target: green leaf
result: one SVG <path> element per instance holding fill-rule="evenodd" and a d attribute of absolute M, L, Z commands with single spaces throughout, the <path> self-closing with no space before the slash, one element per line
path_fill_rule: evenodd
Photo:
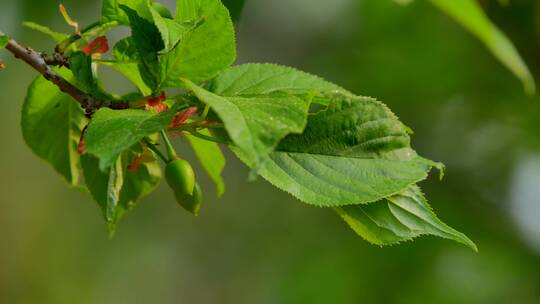
<path fill-rule="evenodd" d="M 372 204 L 340 207 L 335 208 L 338 213 L 350 226 L 355 232 L 371 243 L 378 245 L 390 245 L 411 240 L 416 237 L 423 235 L 433 235 L 452 240 L 463 244 L 477 251 L 476 245 L 467 237 L 463 234 L 451 228 L 438 219 L 431 209 L 420 189 L 416 186 L 411 186 L 399 194 L 390 197 L 382 201 Z"/>
<path fill-rule="evenodd" d="M 169 10 L 162 4 L 154 1 L 144 0 L 103 0 L 102 7 L 102 17 L 101 19 L 102 23 L 117 22 L 121 25 L 129 25 L 129 18 L 125 13 L 120 7 L 120 5 L 124 5 L 129 7 L 135 10 L 139 15 L 148 20 L 153 20 L 150 12 L 148 9 L 148 3 L 150 3 L 153 8 L 158 11 L 160 15 L 166 18 L 173 18 Z"/>
<path fill-rule="evenodd" d="M 9 42 L 10 39 L 9 36 L 5 35 L 0 35 L 0 49 L 2 49 L 6 47 Z"/>
<path fill-rule="evenodd" d="M 230 13 L 231 17 L 234 22 L 238 22 L 245 4 L 245 0 L 222 0 L 223 4 L 227 7 Z"/>
<path fill-rule="evenodd" d="M 210 105 L 213 109 L 224 122 L 229 135 L 234 143 L 246 153 L 248 158 L 255 163 L 259 162 L 274 149 L 277 143 L 285 136 L 290 133 L 298 133 L 302 132 L 306 122 L 307 112 L 311 99 L 305 96 L 315 96 L 318 101 L 327 100 L 326 93 L 340 93 L 348 96 L 353 94 L 340 87 L 315 76 L 287 67 L 269 64 L 245 64 L 228 69 L 209 82 L 207 86 L 214 94 L 210 93 L 191 83 L 186 82 L 185 86 L 193 90 L 199 99 Z M 277 118 L 281 123 L 273 123 Z"/>
<path fill-rule="evenodd" d="M 440 165 L 420 157 L 410 147 L 409 131 L 385 105 L 371 98 L 355 97 L 329 84 L 321 92 L 317 90 L 319 79 L 304 75 L 295 78 L 293 73 L 279 66 L 283 73 L 276 72 L 263 76 L 262 72 L 272 71 L 267 66 L 247 66 L 225 76 L 226 72 L 208 85 L 211 89 L 222 94 L 251 94 L 261 92 L 275 92 L 280 90 L 300 94 L 311 92 L 322 94 L 329 103 L 328 109 L 310 115 L 307 126 L 302 134 L 286 136 L 257 172 L 275 186 L 291 194 L 303 202 L 321 207 L 334 207 L 360 235 L 377 244 L 388 244 L 406 240 L 421 234 L 433 234 L 459 241 L 475 249 L 474 244 L 463 235 L 440 222 L 431 211 L 423 197 L 412 195 L 422 195 L 414 184 L 426 178 L 432 167 Z M 380 225 L 388 223 L 393 229 L 396 221 L 401 221 L 407 228 L 396 226 L 393 236 L 384 230 L 373 228 L 373 222 L 363 223 L 371 216 L 375 217 Z M 232 146 L 234 152 L 251 167 L 255 166 L 241 149 Z M 389 204 L 392 215 L 379 211 Z M 258 76 L 263 81 L 256 81 Z M 367 216 L 360 216 L 372 211 Z"/>
<path fill-rule="evenodd" d="M 97 89 L 97 82 L 93 74 L 92 67 L 92 61 L 91 57 L 86 55 L 80 51 L 72 53 L 69 59 L 70 68 L 74 75 L 76 80 L 75 84 L 78 88 L 87 93 L 94 93 Z"/>
<path fill-rule="evenodd" d="M 306 153 L 274 152 L 258 171 L 260 175 L 276 187 L 292 195 L 303 202 L 312 205 L 323 207 L 328 207 L 371 203 L 399 192 L 409 186 L 427 178 L 427 172 L 435 165 L 430 161 L 417 156 L 407 161 L 398 161 L 337 156 L 319 155 Z M 248 161 L 240 150 L 233 147 L 233 152 L 250 167 L 256 167 L 253 163 Z"/>
<path fill-rule="evenodd" d="M 234 61 L 236 54 L 235 48 L 234 31 L 226 8 L 217 0 L 187 0 L 178 3 L 178 13 L 174 20 L 161 16 L 158 11 L 151 6 L 147 5 L 146 10 L 137 9 L 121 4 L 117 5 L 128 17 L 132 30 L 133 42 L 140 56 L 139 70 L 144 81 L 155 93 L 166 87 L 179 87 L 182 83 L 180 78 L 187 78 L 195 82 L 200 82 L 213 77 L 222 70 L 226 68 Z M 150 20 L 144 16 L 147 10 L 151 17 Z M 158 57 L 158 53 L 166 53 Z M 208 41 L 213 41 L 209 45 Z"/>
<path fill-rule="evenodd" d="M 127 166 L 132 160 L 133 151 L 130 151 L 115 162 L 115 165 L 105 171 L 99 170 L 99 160 L 91 155 L 85 154 L 82 158 L 82 163 L 86 184 L 92 196 L 96 201 L 100 207 L 102 211 L 109 228 L 111 236 L 114 232 L 117 224 L 124 214 L 134 208 L 141 199 L 155 190 L 159 184 L 161 177 L 161 170 L 159 165 L 155 159 L 149 158 L 143 161 L 136 172 L 127 171 Z"/>
<path fill-rule="evenodd" d="M 227 9 L 219 0 L 177 0 L 177 12 L 175 20 L 181 24 L 203 22 L 193 30 L 185 34 L 176 48 L 160 58 L 162 69 L 162 87 L 178 87 L 182 85 L 182 78 L 186 78 L 196 83 L 211 79 L 231 65 L 236 57 L 236 50 L 234 28 Z"/>
<path fill-rule="evenodd" d="M 155 24 L 151 21 L 141 17 L 139 13 L 129 7 L 124 5 L 120 5 L 120 8 L 126 13 L 129 18 L 132 31 L 132 36 L 134 45 L 141 55 L 156 53 L 161 50 L 162 50 L 164 46 L 158 29 Z"/>
<path fill-rule="evenodd" d="M 158 12 L 161 17 L 166 18 L 172 19 L 174 18 L 168 8 L 162 4 L 158 2 L 153 2 L 152 4 L 152 8 Z"/>
<path fill-rule="evenodd" d="M 81 90 L 87 93 L 92 95 L 97 98 L 104 100 L 109 100 L 114 98 L 108 93 L 101 88 L 96 77 L 95 77 L 92 65 L 92 57 L 88 56 L 80 51 L 76 51 L 70 55 L 69 60 L 70 68 L 75 78 L 75 86 Z"/>
<path fill-rule="evenodd" d="M 86 152 L 95 156 L 100 159 L 100 169 L 104 170 L 112 166 L 121 154 L 135 145 L 145 137 L 158 132 L 167 127 L 175 115 L 185 106 L 177 102 L 167 111 L 157 114 L 142 110 L 131 109 L 125 110 L 112 110 L 107 108 L 103 108 L 99 110 L 94 114 L 91 122 L 88 127 L 86 134 Z"/>
<path fill-rule="evenodd" d="M 104 171 L 99 170 L 99 160 L 93 156 L 85 154 L 81 159 L 86 185 L 92 196 L 98 203 L 103 211 L 105 218 L 108 223 L 114 223 L 120 200 L 120 194 L 124 181 L 124 176 L 121 157 L 114 161 L 114 166 Z"/>
<path fill-rule="evenodd" d="M 534 94 L 536 90 L 536 84 L 527 66 L 512 43 L 496 25 L 492 23 L 475 0 L 430 0 L 433 4 L 453 18 L 473 34 L 485 44 L 496 57 L 520 79 L 524 86 L 525 90 L 528 94 Z"/>
<path fill-rule="evenodd" d="M 186 80 L 185 85 L 203 102 L 210 106 L 223 122 L 228 135 L 236 146 L 244 152 L 249 161 L 257 165 L 268 155 L 287 134 L 302 132 L 306 124 L 309 106 L 310 102 L 292 95 L 278 92 L 266 95 L 234 96 L 218 96 Z"/>
<path fill-rule="evenodd" d="M 62 33 L 56 32 L 45 26 L 43 26 L 33 22 L 24 22 L 23 25 L 28 28 L 39 32 L 49 36 L 55 40 L 55 42 L 59 43 L 63 41 L 69 37 L 69 35 Z"/>
<path fill-rule="evenodd" d="M 143 18 L 134 10 L 124 5 L 120 5 L 120 8 L 126 13 L 129 18 L 132 31 L 132 42 L 139 55 L 139 63 L 138 67 L 141 73 L 142 78 L 147 85 L 152 89 L 153 93 L 160 91 L 161 77 L 161 68 L 157 53 L 164 48 L 164 45 L 159 31 L 155 24 Z"/>
<path fill-rule="evenodd" d="M 225 185 L 221 175 L 224 169 L 226 161 L 219 147 L 216 143 L 204 140 L 190 135 L 186 135 L 201 164 L 212 180 L 215 183 L 218 197 L 223 196 L 225 189 Z M 210 136 L 210 134 L 206 129 L 200 132 L 204 135 Z"/>
<path fill-rule="evenodd" d="M 119 208 L 117 212 L 116 221 L 117 221 L 127 212 L 133 209 L 141 199 L 156 190 L 161 180 L 162 176 L 161 168 L 157 160 L 153 157 L 149 151 L 145 150 L 144 149 L 141 163 L 137 171 L 133 171 L 125 170 L 124 182 L 120 197 L 120 201 Z M 124 169 L 133 159 L 125 156 L 124 159 L 128 161 L 124 163 Z M 129 152 L 133 155 L 133 150 Z"/>
<path fill-rule="evenodd" d="M 101 19 L 102 23 L 117 22 L 122 25 L 129 25 L 130 21 L 126 13 L 122 10 L 120 6 L 123 5 L 129 7 L 137 12 L 137 14 L 148 20 L 152 20 L 152 19 L 148 6 L 149 0 L 103 0 L 102 5 L 102 15 Z"/>
<path fill-rule="evenodd" d="M 79 184 L 79 158 L 77 147 L 84 122 L 84 112 L 76 101 L 69 96 L 63 93 L 54 85 L 39 75 L 29 87 L 22 111 L 21 127 L 24 139 L 33 152 L 38 156 L 51 164 L 57 172 L 63 176 L 68 183 L 75 186 Z M 66 70 L 57 70 L 68 82 L 73 80 L 72 74 Z"/>
<path fill-rule="evenodd" d="M 186 32 L 192 28 L 189 24 L 179 23 L 178 21 L 161 16 L 159 12 L 154 7 L 150 7 L 154 22 L 160 33 L 164 44 L 165 45 L 164 49 L 159 52 L 162 53 L 167 53 L 171 51 L 179 42 L 182 38 Z"/>
<path fill-rule="evenodd" d="M 279 143 L 278 150 L 283 152 L 304 153 L 316 155 L 338 156 L 365 159 L 381 159 L 395 161 L 408 161 L 417 157 L 415 151 L 410 148 L 410 131 L 383 103 L 368 97 L 352 97 L 340 95 L 331 95 L 332 102 L 326 110 L 310 115 L 308 124 L 302 134 L 289 136 Z"/>
<path fill-rule="evenodd" d="M 426 178 L 428 172 L 435 164 L 418 156 L 409 146 L 410 140 L 405 126 L 381 103 L 371 98 L 334 95 L 333 100 L 328 109 L 311 115 L 305 131 L 300 135 L 290 135 L 281 141 L 277 149 L 261 167 L 258 173 L 275 186 L 291 194 L 303 202 L 314 205 L 328 207 L 371 203 L 400 192 L 411 185 Z M 243 151 L 233 148 L 234 152 L 249 166 L 254 167 L 255 163 L 249 160 Z"/>
<path fill-rule="evenodd" d="M 221 73 L 208 84 L 209 90 L 219 95 L 226 96 L 232 96 L 262 94 L 268 94 L 276 92 L 286 92 L 295 95 L 339 93 L 343 95 L 352 95 L 350 92 L 317 76 L 312 75 L 292 68 L 273 64 L 246 64 L 233 67 Z"/>
<path fill-rule="evenodd" d="M 116 61 L 105 61 L 100 63 L 112 67 L 123 75 L 135 85 L 144 96 L 150 96 L 153 90 L 147 86 L 141 75 L 138 64 L 139 60 L 139 56 L 131 37 L 120 40 L 114 47 L 112 53 Z"/>

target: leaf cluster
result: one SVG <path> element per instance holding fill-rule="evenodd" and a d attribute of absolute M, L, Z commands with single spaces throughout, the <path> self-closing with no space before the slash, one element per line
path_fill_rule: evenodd
<path fill-rule="evenodd" d="M 359 96 L 316 76 L 287 67 L 271 64 L 248 64 L 232 66 L 236 56 L 234 27 L 228 9 L 218 0 L 177 0 L 175 13 L 152 0 L 103 0 L 101 19 L 75 38 L 32 24 L 33 28 L 44 31 L 58 41 L 69 60 L 70 69 L 62 68 L 56 70 L 80 90 L 102 99 L 129 102 L 129 109 L 117 110 L 102 108 L 88 118 L 76 102 L 42 77 L 38 77 L 29 87 L 22 114 L 23 135 L 30 148 L 40 157 L 46 160 L 73 186 L 87 189 L 100 207 L 112 233 L 120 218 L 157 187 L 163 173 L 158 159 L 168 160 L 159 151 L 162 144 L 169 148 L 167 134 L 180 134 L 186 137 L 205 170 L 216 184 L 217 195 L 222 195 L 225 189 L 222 172 L 226 163 L 221 148 L 228 147 L 250 168 L 252 176 L 258 175 L 305 203 L 335 212 L 360 236 L 377 245 L 390 245 L 409 240 L 421 235 L 435 235 L 462 243 L 475 249 L 475 245 L 464 235 L 446 225 L 437 218 L 417 184 L 426 178 L 433 168 L 442 169 L 442 165 L 421 157 L 411 148 L 410 131 L 385 104 L 372 98 Z M 125 96 L 116 96 L 105 91 L 100 84 L 99 71 L 102 65 L 112 67 L 132 82 L 138 90 Z M 92 39 L 106 35 L 107 31 L 118 26 L 130 27 L 131 34 L 113 45 L 111 55 L 87 52 Z M 165 96 L 168 88 L 181 89 L 181 95 Z M 160 144 L 157 136 L 161 132 L 165 141 Z"/>

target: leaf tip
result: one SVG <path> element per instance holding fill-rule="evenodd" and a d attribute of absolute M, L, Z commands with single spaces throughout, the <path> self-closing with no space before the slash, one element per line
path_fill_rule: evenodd
<path fill-rule="evenodd" d="M 464 235 L 462 235 L 459 242 L 463 244 L 471 249 L 477 253 L 479 252 L 477 245 L 470 239 Z"/>
<path fill-rule="evenodd" d="M 444 178 L 446 167 L 443 163 L 439 162 L 435 162 L 434 164 L 434 168 L 436 168 L 439 172 L 439 179 L 442 180 Z"/>
<path fill-rule="evenodd" d="M 107 224 L 108 230 L 108 236 L 109 240 L 113 240 L 115 236 L 116 230 L 116 223 L 114 222 L 110 222 Z"/>
<path fill-rule="evenodd" d="M 536 95 L 536 84 L 534 79 L 530 76 L 523 82 L 524 88 L 524 90 L 527 95 L 532 97 L 532 96 Z"/>
<path fill-rule="evenodd" d="M 448 239 L 450 239 L 462 244 L 468 247 L 477 253 L 479 252 L 477 245 L 468 237 L 464 234 L 460 232 L 453 229 L 452 230 L 454 231 L 453 236 Z"/>
<path fill-rule="evenodd" d="M 223 182 L 222 182 L 218 184 L 216 188 L 217 188 L 216 192 L 217 198 L 222 198 L 225 193 L 225 186 Z"/>

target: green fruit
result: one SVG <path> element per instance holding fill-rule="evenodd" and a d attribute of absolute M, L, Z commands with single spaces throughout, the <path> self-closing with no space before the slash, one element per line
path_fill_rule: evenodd
<path fill-rule="evenodd" d="M 195 183 L 195 186 L 192 195 L 187 194 L 183 193 L 175 192 L 175 196 L 178 203 L 186 210 L 190 212 L 196 216 L 198 216 L 201 207 L 202 197 L 202 192 L 198 183 Z"/>
<path fill-rule="evenodd" d="M 169 163 L 166 167 L 165 173 L 167 182 L 174 192 L 177 202 L 185 209 L 195 215 L 198 215 L 201 206 L 202 194 L 200 187 L 195 180 L 195 174 L 191 165 L 187 161 L 180 159 L 176 159 Z"/>
<path fill-rule="evenodd" d="M 166 167 L 165 173 L 167 182 L 172 189 L 176 193 L 192 195 L 195 187 L 195 174 L 193 169 L 191 165 L 185 160 L 181 159 L 177 159 L 170 162 Z"/>

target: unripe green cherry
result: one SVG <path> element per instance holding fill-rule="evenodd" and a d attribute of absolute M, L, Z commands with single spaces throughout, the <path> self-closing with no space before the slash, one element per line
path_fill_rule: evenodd
<path fill-rule="evenodd" d="M 195 187 L 195 174 L 193 169 L 191 165 L 186 160 L 180 159 L 176 159 L 167 164 L 165 172 L 166 178 L 168 184 L 173 190 L 176 193 L 192 195 Z"/>
<path fill-rule="evenodd" d="M 202 197 L 202 192 L 198 183 L 195 183 L 195 186 L 192 195 L 184 194 L 179 192 L 175 192 L 175 197 L 178 203 L 186 210 L 196 216 L 198 216 L 201 207 Z"/>

